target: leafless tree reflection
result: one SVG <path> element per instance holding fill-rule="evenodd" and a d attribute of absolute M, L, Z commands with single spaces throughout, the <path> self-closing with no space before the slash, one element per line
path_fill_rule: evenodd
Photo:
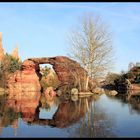
<path fill-rule="evenodd" d="M 101 108 L 101 106 L 98 106 L 98 101 L 97 101 L 100 97 L 97 95 L 96 95 L 92 97 L 92 102 L 88 102 L 88 100 L 87 98 L 83 99 L 81 99 L 85 106 L 84 106 L 87 113 L 86 112 L 85 117 L 81 118 L 80 121 L 74 129 L 70 128 L 72 129 L 67 128 L 69 129 L 70 137 L 88 137 L 92 138 L 97 137 L 116 137 L 112 130 L 113 127 L 115 122 L 114 121 L 113 116 L 108 116 L 104 108 Z"/>

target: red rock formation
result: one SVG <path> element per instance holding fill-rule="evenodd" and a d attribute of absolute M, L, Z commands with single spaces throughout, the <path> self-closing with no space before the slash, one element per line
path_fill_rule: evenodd
<path fill-rule="evenodd" d="M 14 74 L 11 75 L 7 82 L 7 94 L 9 95 L 8 98 L 11 99 L 9 98 L 14 99 L 12 98 L 19 99 L 19 98 L 26 99 L 35 98 L 37 94 L 40 94 L 37 92 L 40 92 L 41 88 L 39 81 L 39 78 L 36 72 L 39 68 L 38 69 L 38 64 L 37 66 L 34 62 L 27 60 L 25 60 L 22 65 L 21 70 L 17 70 Z"/>
<path fill-rule="evenodd" d="M 65 84 L 69 85 L 74 83 L 75 80 L 74 75 L 75 73 L 75 77 L 77 73 L 78 75 L 82 74 L 83 75 L 87 73 L 86 72 L 77 62 L 72 60 L 67 57 L 62 56 L 58 56 L 56 57 L 36 58 L 30 58 L 27 60 L 31 60 L 35 62 L 35 63 L 42 64 L 48 64 L 46 63 L 53 65 L 53 68 L 57 75 L 59 80 L 64 84 Z M 80 76 L 82 77 L 84 76 Z"/>
<path fill-rule="evenodd" d="M 3 59 L 4 55 L 4 50 L 2 46 L 2 32 L 0 32 L 0 61 Z"/>
<path fill-rule="evenodd" d="M 47 63 L 52 65 L 54 70 L 56 73 L 60 82 L 61 82 L 61 86 L 67 85 L 66 86 L 69 88 L 75 87 L 79 86 L 79 82 L 81 86 L 81 90 L 85 90 L 84 87 L 86 82 L 85 82 L 87 77 L 87 73 L 80 65 L 80 64 L 73 60 L 67 57 L 63 56 L 57 56 L 55 57 L 50 57 L 46 58 L 48 57 L 36 58 L 30 58 L 27 60 L 31 60 L 38 64 L 47 64 Z M 92 88 L 96 85 L 95 84 L 90 78 L 89 81 L 90 88 Z"/>
<path fill-rule="evenodd" d="M 27 60 L 24 61 L 22 65 L 21 70 L 16 71 L 15 73 L 11 75 L 7 82 L 7 90 L 9 95 L 9 99 L 10 97 L 12 98 L 17 96 L 18 97 L 24 96 L 25 98 L 29 98 L 33 96 L 34 96 L 35 91 L 38 92 L 41 90 L 41 87 L 39 82 L 41 78 L 39 74 L 40 69 L 39 68 L 39 64 L 49 64 L 53 65 L 53 68 L 57 75 L 60 82 L 59 90 L 61 88 L 63 94 L 66 90 L 71 90 L 71 88 L 75 87 L 79 88 L 80 87 L 84 92 L 85 88 L 85 85 L 87 76 L 87 72 L 75 61 L 63 56 L 58 56 L 56 57 L 51 57 L 45 58 L 47 57 L 39 58 L 31 58 Z M 92 87 L 95 86 L 95 83 L 90 79 L 89 82 L 90 88 L 94 88 Z M 26 95 L 28 94 L 29 91 L 34 93 L 30 93 L 30 95 Z"/>
<path fill-rule="evenodd" d="M 20 59 L 18 51 L 18 45 L 13 51 L 11 54 L 11 56 L 12 56 L 19 61 L 20 61 Z"/>

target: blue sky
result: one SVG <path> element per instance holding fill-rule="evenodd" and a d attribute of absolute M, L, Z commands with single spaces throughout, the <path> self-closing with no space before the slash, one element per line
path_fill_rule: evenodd
<path fill-rule="evenodd" d="M 119 72 L 122 70 L 127 71 L 128 66 L 129 62 L 140 62 L 139 51 L 140 53 L 140 3 L 131 3 L 133 2 L 121 3 L 111 2 L 109 3 L 105 2 L 101 2 L 77 3 L 63 3 L 53 3 L 49 2 L 39 3 L 27 3 L 0 3 L 0 30 L 3 34 L 3 47 L 7 53 L 11 53 L 18 43 L 19 47 L 19 54 L 22 60 L 22 61 L 30 57 L 45 57 L 61 55 L 67 55 L 67 46 L 66 37 L 71 28 L 77 24 L 77 18 L 82 15 L 86 12 L 92 12 L 97 15 L 100 15 L 103 21 L 110 26 L 110 31 L 112 32 L 113 46 L 116 53 L 114 54 L 116 59 L 115 64 L 114 72 Z"/>

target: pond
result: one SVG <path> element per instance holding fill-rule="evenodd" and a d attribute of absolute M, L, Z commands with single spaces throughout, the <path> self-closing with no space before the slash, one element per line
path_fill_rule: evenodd
<path fill-rule="evenodd" d="M 3 95 L 0 96 L 0 137 L 32 137 L 58 137 L 56 138 L 63 137 L 78 137 L 76 138 L 83 137 L 140 137 L 140 97 L 138 96 L 132 97 L 129 101 L 123 96 L 111 97 L 105 94 L 100 95 L 95 95 L 88 97 L 77 98 L 72 98 L 64 100 L 59 97 L 55 97 L 55 100 L 52 102 L 45 102 L 44 106 L 40 103 L 36 105 L 36 101 L 28 101 L 16 102 L 12 100 L 7 101 L 7 98 Z"/>

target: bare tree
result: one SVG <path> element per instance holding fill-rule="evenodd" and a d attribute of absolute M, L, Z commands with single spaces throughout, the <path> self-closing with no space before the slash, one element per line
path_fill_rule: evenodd
<path fill-rule="evenodd" d="M 98 16 L 94 16 L 90 13 L 88 13 L 81 17 L 79 24 L 75 29 L 71 30 L 69 34 L 68 35 L 68 43 L 70 46 L 68 49 L 69 54 L 68 52 L 69 57 L 73 58 L 74 59 L 81 64 L 82 67 L 86 69 L 88 73 L 91 78 L 97 78 L 103 76 L 104 76 L 109 69 L 112 68 L 113 64 L 113 51 L 112 42 L 110 34 L 107 30 L 108 28 L 102 22 L 100 17 Z"/>

